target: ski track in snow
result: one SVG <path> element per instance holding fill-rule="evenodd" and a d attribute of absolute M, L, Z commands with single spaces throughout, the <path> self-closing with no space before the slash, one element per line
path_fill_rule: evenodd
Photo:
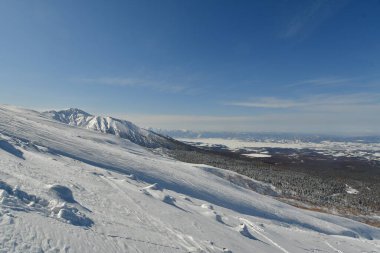
<path fill-rule="evenodd" d="M 148 224 L 153 227 L 150 227 L 150 231 L 156 231 L 160 233 L 162 233 L 159 228 L 164 228 L 167 230 L 168 234 L 175 235 L 177 234 L 174 232 L 157 219 L 155 218 L 151 215 L 147 215 L 145 210 L 139 205 L 138 206 L 138 201 L 129 196 L 117 182 L 113 182 L 113 180 L 112 179 L 101 176 L 108 183 L 118 191 L 120 191 L 125 198 L 128 198 L 129 202 L 128 203 L 134 204 L 134 206 L 139 210 L 135 213 L 139 218 L 140 221 L 144 221 L 145 222 L 145 226 Z M 181 249 L 179 247 L 164 245 L 159 244 L 157 243 L 149 242 L 149 243 L 162 246 L 165 247 L 177 249 Z M 112 237 L 127 238 L 121 236 L 115 235 L 107 235 Z M 143 241 L 138 239 L 133 239 L 130 237 L 126 237 L 130 240 L 132 240 Z M 157 224 L 159 225 L 154 225 Z"/>
<path fill-rule="evenodd" d="M 328 242 L 326 241 L 325 243 L 332 249 L 336 252 L 339 253 L 345 253 L 343 251 L 339 250 L 333 246 Z"/>
<path fill-rule="evenodd" d="M 36 112 L 7 106 L 0 106 L 0 252 L 199 252 L 262 253 L 335 252 L 349 253 L 380 252 L 380 229 L 340 217 L 298 209 L 234 184 L 216 175 L 219 169 L 201 165 L 188 164 L 168 159 L 118 137 L 68 126 L 54 121 Z M 267 185 L 256 182 L 259 190 L 269 189 Z"/>
<path fill-rule="evenodd" d="M 278 248 L 283 252 L 286 253 L 290 253 L 282 247 L 271 239 L 268 236 L 264 235 L 264 230 L 260 228 L 259 228 L 248 220 L 243 218 L 241 218 L 239 219 L 245 223 L 249 224 L 249 225 L 254 232 L 258 234 L 262 237 L 264 238 L 272 244 Z"/>

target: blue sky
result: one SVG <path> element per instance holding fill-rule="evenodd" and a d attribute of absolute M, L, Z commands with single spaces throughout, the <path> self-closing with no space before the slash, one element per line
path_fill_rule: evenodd
<path fill-rule="evenodd" d="M 92 113 L 115 116 L 131 120 L 140 125 L 160 128 L 223 131 L 261 131 L 354 134 L 380 134 L 380 10 L 380 1 L 371 0 L 365 1 L 307 1 L 234 1 L 230 0 L 154 1 L 13 1 L 2 0 L 0 6 L 0 102 L 43 110 L 57 108 L 79 107 Z"/>

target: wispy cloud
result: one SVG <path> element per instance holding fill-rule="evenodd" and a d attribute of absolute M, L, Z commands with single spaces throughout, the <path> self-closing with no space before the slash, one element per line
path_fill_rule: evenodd
<path fill-rule="evenodd" d="M 295 36 L 296 35 L 302 31 L 306 27 L 308 23 L 315 19 L 316 19 L 317 15 L 316 14 L 320 11 L 323 6 L 324 2 L 322 1 L 314 1 L 299 13 L 295 15 L 281 35 L 286 38 Z"/>
<path fill-rule="evenodd" d="M 228 131 L 259 131 L 263 130 L 259 124 L 259 122 L 266 122 L 267 120 L 260 117 L 254 117 L 250 115 L 238 116 L 229 115 L 225 116 L 209 115 L 190 115 L 148 114 L 116 114 L 115 116 L 129 120 L 130 120 L 140 126 L 148 128 L 151 127 L 165 129 L 169 130 L 184 129 L 199 131 L 226 131 L 228 128 Z"/>
<path fill-rule="evenodd" d="M 171 130 L 178 129 L 201 130 L 211 130 L 220 131 L 228 129 L 232 131 L 245 131 L 247 126 L 252 124 L 252 116 L 249 115 L 245 116 L 234 116 L 228 115 L 224 116 L 210 115 L 201 115 L 167 114 L 134 114 L 114 113 L 113 116 L 129 120 L 135 123 L 140 126 L 147 128 L 151 127 Z"/>
<path fill-rule="evenodd" d="M 112 86 L 129 87 L 146 87 L 151 88 L 162 91 L 175 93 L 184 91 L 188 88 L 186 86 L 165 81 L 160 81 L 145 79 L 136 78 L 120 77 L 101 77 L 99 78 L 82 78 L 75 80 L 81 83 L 91 84 L 104 85 Z"/>
<path fill-rule="evenodd" d="M 236 102 L 225 103 L 234 106 L 259 109 L 259 110 L 245 111 L 245 115 L 196 115 L 174 114 L 133 114 L 115 113 L 113 116 L 130 120 L 143 127 L 152 127 L 166 129 L 181 129 L 215 131 L 236 131 L 281 132 L 316 133 L 343 134 L 363 135 L 370 134 L 380 134 L 380 117 L 376 117 L 380 111 L 380 94 L 360 93 L 362 94 L 330 95 L 318 95 L 297 99 L 267 98 L 257 98 L 253 100 Z M 266 109 L 262 111 L 260 109 Z"/>
<path fill-rule="evenodd" d="M 303 4 L 303 8 L 297 9 L 297 13 L 292 13 L 292 17 L 284 29 L 280 32 L 280 36 L 284 38 L 291 38 L 300 35 L 305 35 L 309 34 L 318 27 L 325 21 L 332 16 L 345 5 L 348 1 L 343 0 L 341 1 L 317 0 L 312 0 L 310 1 L 304 1 L 300 4 Z"/>
<path fill-rule="evenodd" d="M 297 99 L 267 98 L 259 98 L 247 101 L 229 102 L 228 105 L 248 108 L 256 108 L 256 110 L 244 110 L 244 114 L 236 115 L 197 115 L 175 114 L 149 114 L 114 112 L 111 116 L 129 120 L 143 127 L 150 127 L 166 129 L 184 129 L 206 131 L 226 131 L 281 132 L 310 133 L 347 134 L 359 135 L 374 134 L 380 134 L 380 117 L 376 116 L 380 113 L 380 94 L 360 93 L 362 94 L 330 95 L 318 95 Z"/>
<path fill-rule="evenodd" d="M 379 87 L 380 80 L 378 75 L 363 75 L 365 76 L 343 77 L 327 77 L 313 78 L 302 80 L 288 84 L 283 85 L 282 88 L 292 88 L 296 87 L 307 88 L 323 89 L 325 90 L 331 88 L 338 88 L 348 87 L 356 89 Z"/>
<path fill-rule="evenodd" d="M 352 82 L 353 81 L 358 80 L 358 78 L 335 78 L 329 77 L 331 78 L 320 78 L 304 80 L 287 85 L 284 86 L 287 87 L 293 87 L 310 85 L 313 86 L 331 86 L 344 85 Z"/>
<path fill-rule="evenodd" d="M 376 108 L 366 108 L 365 112 L 362 111 L 363 108 L 356 109 L 352 107 L 348 110 L 339 113 L 333 112 L 329 113 L 317 111 L 311 112 L 303 111 L 293 112 L 295 111 L 278 112 L 274 112 L 262 114 L 258 113 L 254 114 L 241 116 L 189 115 L 129 114 L 128 115 L 121 113 L 112 115 L 117 117 L 129 120 L 143 127 L 151 127 L 171 130 L 178 129 L 182 129 L 206 131 L 239 131 L 266 132 L 283 132 L 306 133 L 350 134 L 357 135 L 380 134 L 380 130 L 378 126 L 380 123 L 380 118 L 375 115 L 380 110 L 380 105 Z"/>
<path fill-rule="evenodd" d="M 247 101 L 238 101 L 226 102 L 225 105 L 237 106 L 244 107 L 268 108 L 273 108 L 271 109 L 280 108 L 290 108 L 295 107 L 302 106 L 302 102 L 297 101 L 293 100 L 283 99 L 271 97 L 265 97 L 261 98 L 254 98 Z"/>
<path fill-rule="evenodd" d="M 328 111 L 332 112 L 334 111 L 351 110 L 355 109 L 355 111 L 367 108 L 380 108 L 380 94 L 364 93 L 357 93 L 359 94 L 329 95 L 323 94 L 294 99 L 288 99 L 269 97 L 254 98 L 244 101 L 235 101 L 223 103 L 226 105 L 244 107 L 278 109 L 295 109 L 307 111 Z"/>
<path fill-rule="evenodd" d="M 114 78 L 107 77 L 104 77 L 100 78 L 85 78 L 77 79 L 81 82 L 86 83 L 91 83 L 108 85 L 117 86 L 142 86 L 146 85 L 146 82 L 145 81 L 140 79 L 126 78 L 118 78 L 112 77 Z"/>

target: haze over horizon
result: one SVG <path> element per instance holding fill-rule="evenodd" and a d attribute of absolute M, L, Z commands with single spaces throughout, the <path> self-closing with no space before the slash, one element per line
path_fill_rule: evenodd
<path fill-rule="evenodd" d="M 76 107 L 93 114 L 108 115 L 129 120 L 144 127 L 214 131 L 286 132 L 361 135 L 380 135 L 380 116 L 380 1 L 326 1 L 197 1 L 116 1 L 111 4 L 104 1 L 0 1 L 0 103 L 42 110 Z"/>

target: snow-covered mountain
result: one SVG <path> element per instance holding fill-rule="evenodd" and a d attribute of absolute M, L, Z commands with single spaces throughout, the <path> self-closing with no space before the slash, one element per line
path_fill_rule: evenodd
<path fill-rule="evenodd" d="M 112 134 L 131 141 L 142 146 L 152 148 L 165 147 L 169 148 L 174 146 L 175 144 L 172 139 L 160 135 L 148 130 L 140 128 L 131 122 L 110 117 L 94 116 L 82 110 L 74 108 L 69 108 L 71 109 L 56 111 L 54 110 L 43 113 L 48 116 L 49 116 L 58 121 L 73 126 L 75 126 L 97 131 L 104 133 Z"/>
<path fill-rule="evenodd" d="M 223 178 L 236 177 L 235 173 L 204 165 L 184 163 L 162 156 L 120 137 L 63 124 L 43 113 L 7 106 L 0 106 L 0 252 L 185 252 L 283 253 L 296 252 L 380 252 L 380 229 L 341 217 L 299 209 L 230 182 Z M 251 181 L 265 188 L 271 186 Z"/>

